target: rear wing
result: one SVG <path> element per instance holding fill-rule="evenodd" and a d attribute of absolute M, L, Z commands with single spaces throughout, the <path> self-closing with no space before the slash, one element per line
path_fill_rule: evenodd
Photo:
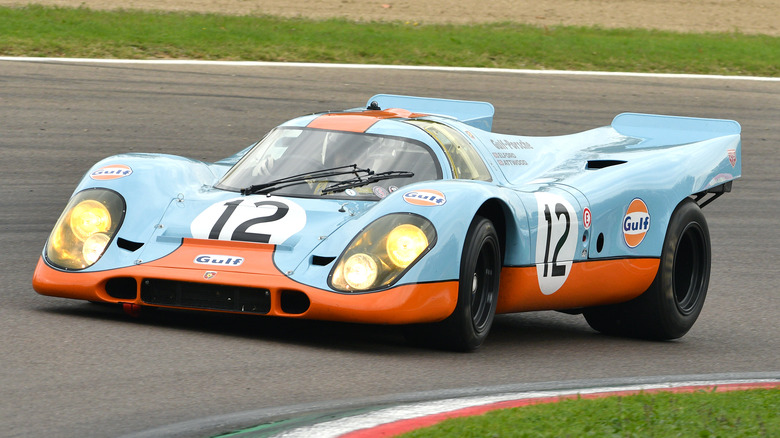
<path fill-rule="evenodd" d="M 368 108 L 376 106 L 382 109 L 397 108 L 419 113 L 449 117 L 483 130 L 488 131 L 492 130 L 492 122 L 494 114 L 494 107 L 489 102 L 469 101 L 431 98 L 384 94 L 379 94 L 370 98 L 367 103 Z"/>
<path fill-rule="evenodd" d="M 741 134 L 741 127 L 738 122 L 731 120 L 683 117 L 647 114 L 623 113 L 613 119 L 612 128 L 622 135 L 645 139 L 635 147 L 648 147 L 685 144 L 703 141 L 725 136 Z"/>

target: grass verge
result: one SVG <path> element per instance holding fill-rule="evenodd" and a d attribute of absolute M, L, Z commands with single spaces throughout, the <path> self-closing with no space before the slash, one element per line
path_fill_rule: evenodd
<path fill-rule="evenodd" d="M 398 22 L 354 22 L 338 19 L 320 21 L 270 17 L 133 11 L 99 11 L 82 8 L 30 6 L 16 8 L 0 7 L 0 56 L 123 58 L 138 59 L 186 59 L 350 63 L 614 71 L 780 76 L 780 37 L 734 33 L 693 34 L 631 29 L 606 29 L 582 27 L 537 27 L 513 23 L 474 25 L 421 25 Z"/>
<path fill-rule="evenodd" d="M 481 416 L 467 417 L 448 420 L 433 426 L 405 434 L 403 438 L 470 437 L 700 437 L 777 437 L 780 433 L 780 417 L 777 410 L 780 405 L 780 388 L 725 392 L 698 392 L 686 394 L 660 393 L 593 399 L 566 400 L 556 403 L 493 411 Z"/>

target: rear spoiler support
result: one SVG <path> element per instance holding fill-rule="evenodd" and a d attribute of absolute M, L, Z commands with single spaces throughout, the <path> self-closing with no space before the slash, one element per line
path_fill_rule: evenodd
<path fill-rule="evenodd" d="M 710 188 L 704 191 L 694 194 L 694 201 L 698 204 L 700 208 L 704 208 L 707 205 L 721 196 L 725 193 L 731 192 L 733 180 L 717 186 L 715 186 Z"/>

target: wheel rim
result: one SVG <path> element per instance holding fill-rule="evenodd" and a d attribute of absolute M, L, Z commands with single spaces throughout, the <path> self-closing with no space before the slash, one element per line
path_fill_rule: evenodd
<path fill-rule="evenodd" d="M 674 266 L 672 276 L 672 283 L 676 304 L 680 312 L 685 315 L 689 314 L 697 307 L 706 279 L 706 268 L 708 264 L 705 240 L 703 231 L 699 225 L 691 223 L 684 229 L 678 241 L 674 259 Z"/>
<path fill-rule="evenodd" d="M 483 331 L 490 321 L 495 294 L 494 287 L 496 275 L 495 268 L 496 265 L 495 248 L 491 242 L 485 242 L 480 251 L 472 278 L 471 287 L 471 316 L 474 329 L 478 332 Z"/>

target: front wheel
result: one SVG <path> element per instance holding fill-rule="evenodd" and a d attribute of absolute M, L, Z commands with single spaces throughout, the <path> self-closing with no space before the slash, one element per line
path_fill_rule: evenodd
<path fill-rule="evenodd" d="M 486 218 L 476 217 L 471 224 L 464 243 L 461 261 L 459 282 L 458 299 L 455 310 L 449 317 L 438 323 L 411 326 L 407 330 L 407 338 L 415 342 L 455 351 L 469 351 L 477 349 L 484 341 L 492 325 L 497 303 L 501 265 L 500 245 L 496 230 L 492 222 Z"/>
<path fill-rule="evenodd" d="M 680 338 L 690 330 L 702 310 L 708 286 L 711 260 L 710 240 L 708 227 L 701 209 L 690 199 L 686 199 L 676 208 L 671 217 L 663 245 L 658 272 L 651 286 L 639 297 L 626 303 L 589 309 L 583 313 L 590 327 L 604 333 L 663 340 Z"/>

